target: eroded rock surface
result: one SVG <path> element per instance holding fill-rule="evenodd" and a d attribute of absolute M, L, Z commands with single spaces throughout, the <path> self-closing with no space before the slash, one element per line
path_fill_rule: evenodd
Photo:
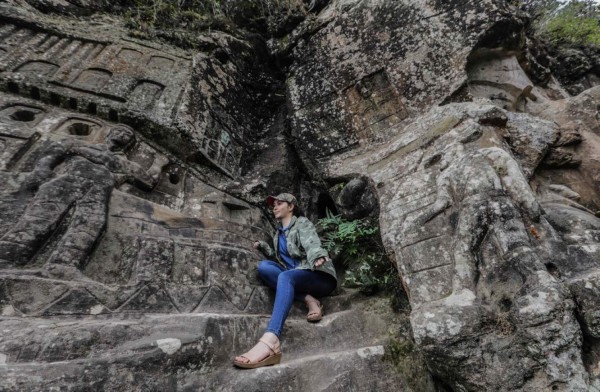
<path fill-rule="evenodd" d="M 118 17 L 92 13 L 111 6 L 102 2 L 84 11 L 87 1 L 11 1 L 0 5 L 0 221 L 0 370 L 3 390 L 89 389 L 94 390 L 315 390 L 417 390 L 411 377 L 381 360 L 390 337 L 408 329 L 436 382 L 443 391 L 589 391 L 600 387 L 600 222 L 598 217 L 600 194 L 600 92 L 593 77 L 580 83 L 586 90 L 570 98 L 554 68 L 540 63 L 535 41 L 525 37 L 526 16 L 503 1 L 407 1 L 339 0 L 317 3 L 295 28 L 283 27 L 273 39 L 211 30 L 200 34 L 198 51 L 131 37 Z M 251 248 L 252 241 L 267 236 L 272 228 L 263 202 L 265 195 L 282 191 L 295 192 L 311 219 L 322 217 L 328 208 L 350 219 L 379 217 L 383 242 L 402 279 L 411 307 L 408 319 L 382 310 L 382 301 L 342 291 L 326 301 L 327 317 L 317 326 L 305 324 L 296 308 L 287 328 L 282 365 L 246 373 L 230 368 L 230 358 L 252 344 L 266 323 L 273 297 L 257 280 L 253 269 L 261 256 Z"/>
<path fill-rule="evenodd" d="M 597 192 L 594 177 L 597 148 L 594 143 L 597 109 L 594 105 L 595 88 L 569 99 L 555 79 L 534 63 L 518 14 L 500 2 L 468 2 L 442 5 L 435 2 L 379 3 L 365 1 L 341 3 L 320 15 L 317 34 L 300 38 L 293 50 L 297 60 L 288 79 L 288 93 L 295 110 L 293 131 L 298 148 L 306 150 L 307 159 L 317 155 L 320 173 L 331 183 L 358 176 L 368 176 L 376 185 L 380 208 L 380 222 L 385 248 L 393 255 L 403 278 L 412 306 L 411 322 L 415 339 L 425 354 L 432 373 L 452 390 L 588 390 L 597 378 L 597 356 L 584 354 L 595 350 L 591 301 L 598 261 L 596 231 Z M 410 33 L 387 22 L 387 17 L 401 13 Z M 430 44 L 430 31 L 445 32 Z M 374 111 L 380 120 L 366 120 Z M 565 196 L 548 197 L 557 190 Z"/>

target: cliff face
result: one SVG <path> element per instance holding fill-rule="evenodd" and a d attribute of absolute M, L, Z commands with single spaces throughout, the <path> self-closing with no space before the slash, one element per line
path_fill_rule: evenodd
<path fill-rule="evenodd" d="M 433 389 L 430 377 L 424 374 L 420 384 L 381 359 L 391 331 L 416 345 L 440 391 L 535 390 L 589 391 L 600 388 L 599 359 L 600 185 L 600 92 L 593 75 L 577 72 L 577 96 L 570 96 L 562 85 L 569 72 L 543 61 L 538 43 L 526 36 L 527 17 L 504 1 L 352 1 L 312 2 L 312 12 L 271 16 L 275 21 L 259 23 L 241 11 L 231 17 L 239 23 L 258 23 L 251 31 L 208 30 L 193 37 L 193 50 L 167 43 L 131 34 L 120 17 L 99 12 L 115 9 L 110 4 L 46 0 L 0 4 L 0 182 L 0 325 L 0 371 L 6 391 L 64 388 L 102 390 L 364 390 Z M 271 228 L 263 203 L 266 194 L 293 191 L 314 220 L 329 205 L 350 217 L 378 216 L 384 245 L 399 273 L 411 306 L 409 319 L 380 310 L 380 299 L 367 300 L 344 289 L 328 300 L 326 322 L 314 329 L 293 317 L 287 325 L 283 365 L 255 372 L 233 371 L 228 361 L 258 338 L 273 297 L 255 278 L 254 265 L 262 257 L 251 248 L 252 240 L 266 238 Z"/>

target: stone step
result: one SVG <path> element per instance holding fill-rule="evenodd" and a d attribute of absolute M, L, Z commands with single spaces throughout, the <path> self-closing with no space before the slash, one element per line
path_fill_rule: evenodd
<path fill-rule="evenodd" d="M 375 391 L 404 385 L 387 364 L 379 361 L 389 335 L 388 326 L 406 323 L 391 312 L 386 298 L 364 298 L 356 297 L 349 309 L 328 313 L 319 323 L 310 324 L 301 316 L 287 319 L 282 345 L 283 359 L 281 365 L 249 372 L 233 368 L 231 360 L 251 347 L 266 327 L 268 316 L 259 314 L 115 314 L 78 317 L 57 316 L 49 318 L 15 317 L 0 318 L 0 391 L 48 390 L 57 389 L 108 391 L 185 391 L 208 390 L 237 391 L 249 379 L 248 390 L 333 391 Z"/>
<path fill-rule="evenodd" d="M 324 316 L 320 323 L 312 324 L 304 320 L 291 320 L 287 322 L 285 327 L 282 346 L 286 353 L 288 358 L 295 358 L 299 356 L 331 351 L 337 351 L 356 348 L 367 345 L 376 345 L 385 343 L 392 332 L 388 327 L 394 324 L 390 317 L 362 310 L 347 310 Z"/>
<path fill-rule="evenodd" d="M 350 309 L 363 302 L 365 298 L 358 290 L 354 289 L 342 288 L 334 296 L 325 297 L 320 300 L 324 309 L 324 314 L 330 314 L 332 313 Z M 290 312 L 289 318 L 305 318 L 307 313 L 307 309 L 304 303 L 295 302 Z M 274 299 L 274 295 L 272 295 L 273 301 Z"/>
<path fill-rule="evenodd" d="M 0 329 L 4 332 L 0 337 L 0 354 L 5 356 L 5 363 L 15 363 L 66 361 L 85 358 L 104 358 L 152 351 L 164 345 L 174 344 L 183 347 L 195 347 L 211 360 L 214 365 L 228 363 L 234 355 L 244 352 L 253 345 L 266 327 L 269 317 L 265 315 L 203 314 L 151 314 L 142 316 L 122 314 L 87 316 L 78 318 L 69 317 L 37 318 L 7 317 L 0 319 Z M 387 326 L 393 324 L 389 313 L 363 310 L 367 304 L 378 302 L 374 299 L 356 304 L 356 308 L 327 314 L 319 323 L 309 323 L 303 318 L 291 318 L 287 320 L 284 332 L 283 346 L 289 358 L 311 353 L 354 348 L 366 345 L 381 344 L 388 336 Z"/>
<path fill-rule="evenodd" d="M 212 368 L 210 372 L 200 364 L 200 360 L 205 358 L 195 352 L 188 353 L 189 363 L 185 364 L 178 360 L 172 361 L 166 353 L 150 352 L 118 357 L 46 363 L 34 363 L 10 365 L 0 365 L 0 392 L 42 391 L 51 390 L 76 390 L 116 392 L 121 391 L 167 392 L 184 391 L 217 391 L 224 392 L 247 391 L 296 391 L 300 392 L 323 391 L 355 391 L 408 390 L 402 375 L 397 372 L 391 364 L 383 360 L 384 346 L 377 345 L 288 359 L 284 353 L 281 364 L 252 370 L 234 368 L 231 363 Z"/>
<path fill-rule="evenodd" d="M 384 349 L 383 345 L 377 345 L 296 358 L 288 361 L 284 353 L 281 364 L 252 370 L 232 368 L 224 370 L 213 376 L 193 380 L 193 376 L 188 377 L 189 381 L 183 385 L 182 390 L 189 391 L 247 392 L 252 391 L 296 391 L 309 392 L 358 391 L 362 392 L 371 391 L 393 390 L 398 391 L 408 390 L 402 376 L 388 363 L 383 361 Z"/>
<path fill-rule="evenodd" d="M 102 314 L 135 313 L 141 314 L 156 313 L 183 313 L 264 314 L 271 313 L 275 295 L 273 291 L 262 284 L 252 272 L 247 273 L 252 278 L 244 282 L 229 279 L 218 279 L 211 275 L 215 282 L 209 283 L 140 282 L 122 285 L 104 283 L 92 280 L 80 273 L 77 269 L 53 266 L 50 278 L 47 271 L 39 268 L 3 270 L 0 274 L 0 315 L 33 317 L 82 316 Z M 357 290 L 340 288 L 331 296 L 321 299 L 327 313 L 348 309 L 362 296 Z M 296 302 L 289 317 L 303 317 L 306 313 L 305 303 Z M 229 276 L 227 271 L 221 271 L 223 276 Z"/>

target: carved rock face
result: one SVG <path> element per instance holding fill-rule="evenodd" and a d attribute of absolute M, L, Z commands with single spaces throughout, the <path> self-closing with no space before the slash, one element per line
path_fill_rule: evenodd
<path fill-rule="evenodd" d="M 336 203 L 342 215 L 348 220 L 364 218 L 376 212 L 378 208 L 377 200 L 374 188 L 366 178 L 355 178 L 348 182 L 342 189 L 337 198 Z"/>
<path fill-rule="evenodd" d="M 593 355 L 581 357 L 582 338 L 589 327 L 581 328 L 576 319 L 592 315 L 588 305 L 576 307 L 577 296 L 569 290 L 575 284 L 564 279 L 561 266 L 572 257 L 545 213 L 535 189 L 550 170 L 580 170 L 590 176 L 594 171 L 580 168 L 595 161 L 576 155 L 578 137 L 562 136 L 566 121 L 556 124 L 555 89 L 536 85 L 525 71 L 527 52 L 515 16 L 505 18 L 498 3 L 480 5 L 490 29 L 458 29 L 445 17 L 463 11 L 477 21 L 480 8 L 471 4 L 444 12 L 440 4 L 430 4 L 441 16 L 428 20 L 428 26 L 411 22 L 410 37 L 398 33 L 382 14 L 393 15 L 403 9 L 403 21 L 429 14 L 422 2 L 373 5 L 348 3 L 339 19 L 323 12 L 314 23 L 323 27 L 293 48 L 297 62 L 292 66 L 287 88 L 294 111 L 293 130 L 297 146 L 316 158 L 325 177 L 332 180 L 362 175 L 370 177 L 376 186 L 380 209 L 380 228 L 387 251 L 393 253 L 412 305 L 411 322 L 415 339 L 425 354 L 431 370 L 454 390 L 544 390 L 550 387 L 560 390 L 588 390 L 587 366 L 593 366 Z M 374 131 L 372 123 L 352 120 L 358 112 L 365 120 L 374 109 L 395 117 L 397 108 L 406 108 L 407 116 Z M 347 98 L 373 96 L 365 85 L 374 86 L 383 97 L 393 90 L 401 103 L 391 109 Z M 444 30 L 444 46 L 428 45 L 427 29 Z M 582 262 L 589 274 L 583 280 L 594 286 L 595 267 Z M 580 196 L 587 208 L 594 206 L 591 190 Z M 386 25 L 386 34 L 377 34 L 375 25 Z M 581 293 L 582 302 L 589 304 L 589 292 Z M 387 58 L 383 71 L 378 69 L 380 58 Z M 444 102 L 443 107 L 431 107 L 434 102 Z M 452 50 L 457 45 L 469 50 Z M 393 51 L 399 45 L 406 51 Z"/>
<path fill-rule="evenodd" d="M 600 330 L 598 293 L 600 161 L 599 88 L 562 100 L 556 81 L 532 64 L 521 16 L 505 1 L 332 1 L 295 28 L 285 39 L 269 41 L 268 46 L 283 68 L 270 76 L 257 64 L 267 50 L 259 40 L 217 32 L 202 34 L 205 51 L 188 51 L 131 38 L 118 23 L 109 27 L 59 16 L 87 2 L 33 1 L 29 3 L 60 15 L 43 16 L 13 1 L 0 7 L 0 184 L 0 325 L 7 334 L 0 335 L 0 376 L 9 390 L 67 388 L 110 390 L 285 390 L 392 390 L 403 389 L 412 379 L 380 361 L 389 328 L 412 329 L 413 340 L 435 378 L 454 391 L 537 390 L 586 391 L 599 384 Z M 402 279 L 412 310 L 404 319 L 367 310 L 382 305 L 366 303 L 346 293 L 325 301 L 329 318 L 317 328 L 293 318 L 301 313 L 293 309 L 283 350 L 296 360 L 252 374 L 229 370 L 231 356 L 245 351 L 262 331 L 274 297 L 253 273 L 260 256 L 251 244 L 270 235 L 269 217 L 261 209 L 264 195 L 286 191 L 297 193 L 303 206 L 334 207 L 349 219 L 378 216 L 383 242 Z M 334 195 L 323 190 L 341 183 Z"/>

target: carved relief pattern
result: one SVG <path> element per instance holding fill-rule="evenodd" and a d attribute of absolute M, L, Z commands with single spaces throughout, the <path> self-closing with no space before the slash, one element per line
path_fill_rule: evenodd
<path fill-rule="evenodd" d="M 120 312 L 243 312 L 248 308 L 255 312 L 268 306 L 264 288 L 258 286 L 251 273 L 259 256 L 252 249 L 252 241 L 265 235 L 260 211 L 203 183 L 184 165 L 173 160 L 147 143 L 131 128 L 25 100 L 2 95 L 0 99 L 0 179 L 5 185 L 0 193 L 0 285 L 4 288 L 0 312 L 7 311 L 28 315 L 89 314 Z M 19 296 L 25 284 L 47 287 L 45 296 L 23 302 Z M 23 274 L 39 276 L 34 280 L 23 278 Z"/>
<path fill-rule="evenodd" d="M 190 73 L 190 59 L 124 40 L 114 42 L 101 37 L 87 38 L 75 38 L 58 35 L 49 31 L 38 31 L 6 22 L 0 28 L 0 89 L 62 107 L 102 117 L 111 121 L 128 120 L 131 113 L 163 126 L 188 128 L 183 132 L 194 134 L 205 127 L 196 127 L 178 120 L 176 116 Z M 233 140 L 226 145 L 213 146 L 209 135 L 200 134 L 200 139 L 192 149 L 204 155 L 204 159 L 228 175 L 235 175 L 238 170 L 241 149 Z"/>
<path fill-rule="evenodd" d="M 408 111 L 402 102 L 401 97 L 391 82 L 385 70 L 381 70 L 364 77 L 339 92 L 335 91 L 300 107 L 294 114 L 292 121 L 293 128 L 302 142 L 300 147 L 318 156 L 329 155 L 345 151 L 358 145 L 382 139 L 388 133 L 389 129 L 397 125 L 408 116 Z M 292 98 L 299 93 L 294 90 L 298 87 L 291 83 L 288 87 Z M 319 143 L 313 143 L 318 139 Z"/>

